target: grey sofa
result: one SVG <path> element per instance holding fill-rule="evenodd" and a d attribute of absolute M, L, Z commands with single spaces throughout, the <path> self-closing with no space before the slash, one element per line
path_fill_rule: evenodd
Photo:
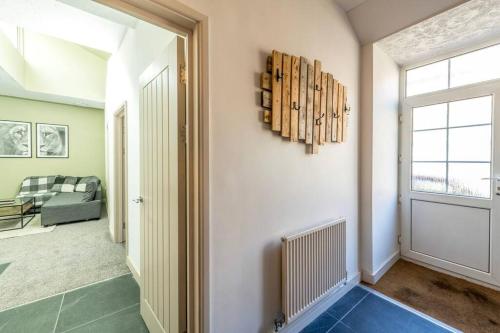
<path fill-rule="evenodd" d="M 29 177 L 24 180 L 19 193 L 17 197 L 35 197 L 35 209 L 41 212 L 41 225 L 46 226 L 64 223 L 97 219 L 101 218 L 102 204 L 103 200 L 102 187 L 98 178 L 93 176 L 98 182 L 98 186 L 89 194 L 88 192 L 59 192 L 54 190 L 54 184 L 58 180 L 70 177 L 58 176 L 40 176 L 36 177 Z M 78 177 L 78 182 L 82 179 Z"/>

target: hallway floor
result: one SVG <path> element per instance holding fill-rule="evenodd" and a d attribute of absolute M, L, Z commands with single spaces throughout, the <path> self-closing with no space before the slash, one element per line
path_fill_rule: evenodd
<path fill-rule="evenodd" d="M 0 312 L 0 333 L 61 333 L 65 332 L 78 333 L 147 333 L 148 331 L 139 313 L 140 290 L 137 284 L 130 273 L 113 279 L 94 284 L 8 310 Z"/>
<path fill-rule="evenodd" d="M 445 328 L 436 324 L 417 314 L 391 302 L 362 287 L 356 286 L 316 319 L 311 324 L 301 331 L 301 333 L 397 333 L 405 332 L 422 333 L 436 333 L 453 332 Z"/>
<path fill-rule="evenodd" d="M 428 269 L 404 260 L 399 260 L 376 284 L 370 287 L 386 295 L 458 329 L 467 332 L 500 333 L 500 292 L 454 277 Z"/>

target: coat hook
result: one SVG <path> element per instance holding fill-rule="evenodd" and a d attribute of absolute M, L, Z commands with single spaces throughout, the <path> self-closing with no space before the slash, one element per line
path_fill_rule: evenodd
<path fill-rule="evenodd" d="M 344 112 L 347 114 L 345 115 L 350 115 L 351 110 L 351 106 L 346 105 L 344 109 Z"/>
<path fill-rule="evenodd" d="M 283 73 L 280 74 L 278 67 L 276 70 L 276 79 L 279 83 L 280 79 L 284 78 L 283 77 Z"/>
<path fill-rule="evenodd" d="M 333 118 L 336 119 L 340 118 L 340 115 L 336 112 L 333 113 Z"/>
<path fill-rule="evenodd" d="M 318 84 L 315 85 L 315 90 L 317 91 L 321 91 L 322 89 L 321 87 L 320 89 Z"/>
<path fill-rule="evenodd" d="M 292 109 L 299 111 L 301 108 L 300 104 L 299 106 L 294 100 L 293 104 Z"/>
<path fill-rule="evenodd" d="M 321 122 L 322 118 L 326 115 L 325 114 L 324 112 L 320 117 L 316 119 L 316 125 L 321 125 L 322 121 Z"/>

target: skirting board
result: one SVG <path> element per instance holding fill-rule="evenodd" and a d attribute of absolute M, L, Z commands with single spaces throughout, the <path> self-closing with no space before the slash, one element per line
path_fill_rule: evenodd
<path fill-rule="evenodd" d="M 360 274 L 359 272 L 349 278 L 346 284 L 322 299 L 320 301 L 291 323 L 283 328 L 278 332 L 283 333 L 295 333 L 299 332 L 312 322 L 315 319 L 324 312 L 332 305 L 358 284 L 359 284 L 360 280 Z"/>
<path fill-rule="evenodd" d="M 141 283 L 140 274 L 135 267 L 131 260 L 129 256 L 127 256 L 126 259 L 126 263 L 131 272 L 134 278 L 140 287 L 141 287 Z"/>
<path fill-rule="evenodd" d="M 399 249 L 391 255 L 382 265 L 375 273 L 368 272 L 365 270 L 362 271 L 362 280 L 370 284 L 376 284 L 381 277 L 397 262 L 400 257 L 400 253 Z"/>

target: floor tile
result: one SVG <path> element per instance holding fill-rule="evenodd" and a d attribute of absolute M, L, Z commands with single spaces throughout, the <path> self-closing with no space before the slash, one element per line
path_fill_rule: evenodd
<path fill-rule="evenodd" d="M 449 331 L 413 313 L 390 302 L 370 293 L 367 297 L 354 308 L 342 321 L 346 325 L 356 332 L 363 333 L 367 332 L 372 333 L 398 333 L 402 332 L 409 333 L 434 333 L 449 332 Z"/>
<path fill-rule="evenodd" d="M 325 333 L 329 331 L 335 324 L 338 320 L 327 313 L 325 312 L 317 318 L 314 321 L 301 331 L 301 333 Z"/>
<path fill-rule="evenodd" d="M 72 291 L 65 294 L 57 327 L 56 332 L 63 332 L 98 319 L 106 315 L 117 312 L 138 303 L 140 298 L 140 292 L 137 284 L 131 274 L 113 279 Z"/>
<path fill-rule="evenodd" d="M 149 332 L 140 315 L 140 304 L 136 305 L 109 316 L 69 331 L 68 333 L 104 333 L 102 332 L 111 333 L 147 333 Z"/>
<path fill-rule="evenodd" d="M 4 264 L 0 264 L 0 274 L 2 274 L 7 268 L 10 264 L 11 263 L 2 263 Z"/>
<path fill-rule="evenodd" d="M 356 332 L 341 322 L 339 322 L 327 333 L 354 333 Z"/>
<path fill-rule="evenodd" d="M 49 298 L 25 305 L 1 312 L 0 313 L 0 333 L 52 333 L 54 328 L 59 310 L 61 305 L 62 295 L 60 295 Z"/>
<path fill-rule="evenodd" d="M 362 298 L 366 296 L 368 292 L 362 288 L 358 287 L 355 287 L 352 289 L 327 310 L 327 313 L 338 319 L 340 319 L 354 307 Z"/>

